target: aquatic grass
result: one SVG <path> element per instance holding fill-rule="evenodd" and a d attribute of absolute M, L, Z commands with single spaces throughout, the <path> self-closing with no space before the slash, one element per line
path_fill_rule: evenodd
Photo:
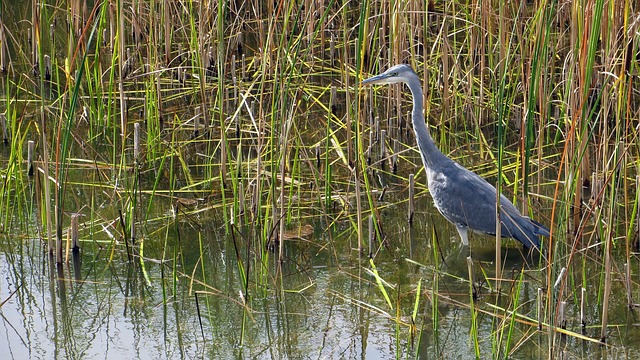
<path fill-rule="evenodd" d="M 510 300 L 512 305 L 512 315 L 510 319 L 508 325 L 504 326 L 506 327 L 507 336 L 506 340 L 500 342 L 499 347 L 502 351 L 497 352 L 502 353 L 506 356 L 511 353 L 511 348 L 515 346 L 512 343 L 512 339 L 514 338 L 516 329 L 515 328 L 516 320 L 515 314 L 517 309 L 521 307 L 520 301 L 520 297 L 523 284 L 524 280 L 524 271 L 520 271 L 519 276 L 516 280 L 511 287 L 511 296 Z M 501 335 L 498 339 L 502 340 L 503 332 L 504 331 L 500 331 Z"/>
<path fill-rule="evenodd" d="M 75 111 L 78 104 L 79 90 L 82 83 L 85 68 L 84 66 L 87 56 L 86 51 L 79 59 L 80 61 L 74 87 L 70 98 L 68 111 L 66 115 L 66 121 L 59 122 L 63 128 L 58 129 L 58 138 L 62 137 L 60 144 L 60 152 L 56 154 L 56 179 L 58 179 L 58 183 L 56 187 L 56 228 L 57 238 L 56 259 L 58 263 L 62 263 L 62 249 L 61 245 L 62 237 L 62 223 L 64 208 L 64 198 L 66 195 L 65 189 L 66 184 L 68 160 L 67 159 L 70 146 L 71 133 L 73 128 L 72 121 L 76 116 Z M 99 21 L 95 21 L 87 38 L 86 46 L 91 47 Z M 96 13 L 99 9 L 96 7 L 93 12 Z M 99 11 L 104 11 L 104 6 Z M 89 24 L 92 23 L 90 17 Z"/>
<path fill-rule="evenodd" d="M 7 129 L 8 143 L 0 146 L 10 146 L 10 152 L 6 163 L 6 167 L 0 173 L 4 179 L 0 184 L 0 193 L 2 196 L 2 208 L 7 210 L 2 217 L 2 231 L 6 231 L 10 229 L 14 226 L 16 221 L 23 224 L 27 224 L 30 216 L 23 216 L 23 214 L 32 214 L 34 210 L 29 199 L 34 196 L 27 193 L 30 183 L 25 177 L 27 173 L 22 165 L 24 162 L 23 151 L 27 142 L 28 134 L 28 125 L 21 121 L 19 121 L 17 104 L 15 100 L 20 97 L 20 87 L 16 85 L 14 94 L 12 94 L 13 84 L 9 79 L 9 77 L 5 77 L 3 84 L 3 92 L 5 95 L 4 107 L 3 120 Z M 16 217 L 12 217 L 11 214 L 20 214 Z"/>
<path fill-rule="evenodd" d="M 600 30 L 595 30 L 594 13 L 581 2 L 561 6 L 500 3 L 422 3 L 375 1 L 356 3 L 191 3 L 118 1 L 94 17 L 93 23 L 83 22 L 75 2 L 67 8 L 45 7 L 37 23 L 40 47 L 30 52 L 31 44 L 10 24 L 4 23 L 16 46 L 9 75 L 4 75 L 2 105 L 12 132 L 9 156 L 2 169 L 3 230 L 39 231 L 43 239 L 51 226 L 31 227 L 31 219 L 15 220 L 23 208 L 41 210 L 36 221 L 46 225 L 47 211 L 65 211 L 58 219 L 67 222 L 67 212 L 82 209 L 81 245 L 94 261 L 127 262 L 127 250 L 134 258 L 131 270 L 154 285 L 153 258 L 162 259 L 162 306 L 179 302 L 184 279 L 194 286 L 206 338 L 221 303 L 232 303 L 244 315 L 235 322 L 243 349 L 253 349 L 252 335 L 276 321 L 254 322 L 270 304 L 288 299 L 288 265 L 305 272 L 308 258 L 327 258 L 321 267 L 349 272 L 367 244 L 381 278 L 389 278 L 397 260 L 405 256 L 428 264 L 402 276 L 387 295 L 397 307 L 383 327 L 395 332 L 393 355 L 418 354 L 404 335 L 432 327 L 424 342 L 438 351 L 452 343 L 444 335 L 452 328 L 450 308 L 478 323 L 471 355 L 497 349 L 504 356 L 525 356 L 532 347 L 542 355 L 558 354 L 558 344 L 581 341 L 569 324 L 566 333 L 554 323 L 560 302 L 577 303 L 586 291 L 588 332 L 607 331 L 612 348 L 621 343 L 610 324 L 621 319 L 613 314 L 604 322 L 605 309 L 617 310 L 621 280 L 634 276 L 637 266 L 632 252 L 637 205 L 635 183 L 637 148 L 633 118 L 637 95 L 632 90 L 633 36 L 630 2 L 603 7 Z M 401 88 L 363 91 L 357 86 L 362 77 L 407 60 L 424 76 L 425 114 L 442 149 L 458 161 L 499 185 L 506 196 L 525 205 L 525 212 L 554 228 L 547 258 L 541 258 L 540 272 L 520 270 L 514 280 L 503 279 L 507 262 L 481 266 L 488 294 L 472 300 L 474 281 L 452 276 L 442 259 L 455 249 L 450 230 L 430 205 L 407 115 L 408 101 Z M 329 294 L 343 294 L 333 304 L 376 314 L 386 299 L 381 291 L 347 293 L 329 281 Z M 44 204 L 50 197 L 39 187 L 58 187 L 54 170 L 63 166 L 66 172 L 64 210 Z M 527 292 L 545 286 L 543 330 L 537 333 Z M 404 228 L 409 173 L 417 174 L 415 220 L 411 228 Z M 85 36 L 95 27 L 94 47 L 88 47 L 81 78 L 74 46 L 85 26 Z M 27 179 L 22 152 L 31 139 L 37 139 L 36 179 Z M 287 237 L 309 223 L 317 230 L 302 244 Z M 51 83 L 32 76 L 33 64 L 44 75 L 45 54 L 51 54 Z M 135 123 L 142 133 L 140 163 L 131 155 Z M 221 258 L 233 273 L 222 286 L 214 275 Z M 64 163 L 49 153 L 63 147 L 64 132 L 68 135 Z M 197 266 L 189 261 L 189 241 L 197 240 Z M 288 304 L 270 315 L 291 319 L 293 311 Z M 73 13 L 72 34 L 67 33 L 60 20 Z M 58 18 L 55 37 L 44 36 L 53 18 Z M 623 295 L 637 292 L 637 284 L 625 281 Z M 477 337 L 488 323 L 493 331 L 489 340 Z M 493 278 L 502 282 L 503 293 L 494 296 Z M 587 183 L 596 195 L 590 199 L 580 194 Z M 474 252 L 492 240 L 476 237 Z M 408 286 L 417 293 L 409 299 L 398 291 Z M 301 289 L 299 295 L 310 299 L 316 288 Z M 377 288 L 370 278 L 356 289 Z M 415 317 L 422 305 L 426 314 L 421 325 Z M 366 218 L 376 236 L 367 241 Z M 562 267 L 567 269 L 557 288 L 553 286 Z M 74 112 L 68 109 L 75 90 L 78 94 Z M 123 77 L 127 61 L 131 60 L 132 72 Z M 120 241 L 135 234 L 135 245 Z M 60 131 L 50 125 L 57 121 L 67 127 Z M 210 236 L 212 227 L 228 236 Z"/>
<path fill-rule="evenodd" d="M 375 279 L 377 284 L 380 291 L 387 303 L 387 304 L 391 310 L 393 310 L 393 306 L 391 302 L 390 298 L 385 288 L 385 286 L 390 286 L 390 284 L 389 284 L 381 278 L 378 272 L 374 262 L 373 259 L 369 259 L 369 264 L 371 268 L 370 270 L 366 269 L 374 278 Z"/>
<path fill-rule="evenodd" d="M 473 262 L 471 257 L 467 257 L 467 262 L 469 281 L 469 299 L 471 316 L 470 333 L 473 350 L 475 354 L 476 358 L 480 358 L 481 356 L 479 343 L 480 339 L 478 331 L 478 315 L 475 304 L 476 291 L 474 287 L 475 281 L 474 268 Z"/>

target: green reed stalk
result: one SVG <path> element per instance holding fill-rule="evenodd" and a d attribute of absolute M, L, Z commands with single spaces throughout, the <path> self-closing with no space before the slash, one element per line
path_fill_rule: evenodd
<path fill-rule="evenodd" d="M 116 0 L 117 18 L 111 20 L 117 22 L 118 26 L 117 36 L 116 38 L 118 46 L 117 56 L 118 64 L 118 82 L 117 82 L 119 94 L 120 116 L 120 132 L 121 138 L 120 161 L 125 161 L 124 153 L 125 153 L 126 140 L 127 134 L 126 101 L 124 93 L 124 80 L 123 76 L 125 49 L 126 47 L 124 25 L 125 20 L 123 0 Z M 121 163 L 120 172 L 122 172 L 124 166 L 126 166 L 126 163 Z M 114 166 L 117 162 L 115 160 L 115 152 L 114 155 Z M 114 51 L 114 56 L 116 56 L 116 51 Z"/>
<path fill-rule="evenodd" d="M 330 209 L 332 201 L 332 165 L 330 156 L 330 152 L 332 148 L 331 144 L 332 130 L 332 117 L 331 110 L 329 107 L 328 112 L 326 130 L 325 134 L 324 159 L 324 205 L 326 209 Z"/>
<path fill-rule="evenodd" d="M 221 146 L 226 146 L 227 142 L 224 106 L 224 102 L 225 76 L 225 47 L 221 45 L 225 43 L 225 36 L 224 32 L 225 26 L 226 6 L 226 2 L 222 0 L 218 0 L 217 5 L 216 30 L 217 43 L 218 43 L 216 56 L 217 60 L 216 64 L 218 75 L 218 79 L 217 103 L 220 110 L 218 114 L 218 120 L 220 128 L 220 138 Z M 225 231 L 228 235 L 231 230 L 228 225 L 229 223 L 229 213 L 227 208 L 227 204 L 225 192 L 226 175 L 226 169 L 224 165 L 227 161 L 221 157 L 220 176 L 220 191 L 222 195 L 222 204 L 225 227 Z"/>
<path fill-rule="evenodd" d="M 527 89 L 527 96 L 525 102 L 526 110 L 523 127 L 524 131 L 523 136 L 523 153 L 522 170 L 523 186 L 523 196 L 525 203 L 525 208 L 528 208 L 529 181 L 531 170 L 530 162 L 532 157 L 531 153 L 536 145 L 536 140 L 537 136 L 543 137 L 535 132 L 536 121 L 535 117 L 537 113 L 536 108 L 537 100 L 539 97 L 541 87 L 545 89 L 546 76 L 545 68 L 548 62 L 544 60 L 549 58 L 548 49 L 550 48 L 551 28 L 553 21 L 554 6 L 545 6 L 538 11 L 537 16 L 540 19 L 535 24 L 536 37 L 535 46 L 531 55 L 531 62 L 529 65 Z M 516 33 L 516 26 L 520 22 L 516 19 L 511 33 Z M 540 122 L 544 121 L 543 117 Z"/>
<path fill-rule="evenodd" d="M 433 263 L 434 269 L 431 293 L 431 306 L 432 328 L 434 333 L 434 337 L 436 344 L 439 337 L 439 312 L 438 308 L 439 304 L 438 302 L 439 290 L 439 259 L 439 244 L 435 227 L 431 221 L 431 235 L 430 237 L 432 246 Z"/>
<path fill-rule="evenodd" d="M 550 285 L 553 274 L 559 266 L 564 266 L 558 260 L 565 256 L 566 251 L 563 247 L 563 242 L 554 242 L 554 221 L 558 218 L 569 217 L 561 214 L 571 214 L 570 204 L 574 205 L 573 226 L 577 235 L 571 247 L 571 252 L 567 263 L 570 264 L 575 250 L 582 233 L 583 225 L 580 224 L 580 214 L 577 210 L 581 204 L 580 187 L 582 183 L 581 179 L 588 158 L 585 157 L 587 145 L 591 138 L 592 132 L 587 124 L 591 123 L 594 114 L 593 109 L 589 110 L 589 97 L 593 75 L 593 68 L 599 40 L 586 36 L 587 41 L 578 40 L 587 33 L 599 33 L 602 14 L 602 6 L 598 10 L 595 5 L 594 12 L 586 11 L 579 15 L 584 17 L 586 28 L 577 27 L 578 31 L 571 38 L 575 56 L 579 59 L 577 69 L 570 68 L 567 84 L 566 100 L 572 121 L 569 125 L 567 142 L 561 162 L 561 168 L 565 169 L 567 181 L 562 201 L 565 205 L 560 213 L 552 216 L 550 247 L 550 251 L 548 255 L 552 262 L 551 271 L 548 272 L 547 281 Z M 563 298 L 564 280 L 559 292 L 552 292 L 548 298 L 548 304 L 549 318 L 554 322 L 557 316 L 552 316 L 556 305 Z M 556 340 L 555 335 L 549 334 L 549 350 L 551 350 Z M 578 86 L 578 97 L 573 97 L 574 85 Z M 554 213 L 557 199 L 554 195 Z M 551 332 L 555 323 L 549 328 Z M 599 221 L 595 221 L 598 227 Z"/>
<path fill-rule="evenodd" d="M 361 4 L 359 16 L 358 36 L 356 40 L 356 48 L 358 51 L 356 58 L 356 64 L 355 73 L 357 74 L 355 87 L 359 87 L 360 79 L 360 75 L 363 71 L 363 57 L 365 53 L 365 47 L 368 43 L 366 34 L 368 34 L 368 20 L 370 16 L 370 5 L 368 1 L 365 1 Z M 365 157 L 364 137 L 362 125 L 359 120 L 356 120 L 355 125 L 354 138 L 356 163 L 354 164 L 355 174 L 359 181 L 359 174 L 368 174 L 368 166 Z M 372 188 L 368 176 L 362 176 L 365 194 L 366 194 L 370 211 L 376 214 L 373 218 L 375 231 L 378 239 L 382 240 L 381 228 L 379 224 L 380 219 L 377 215 L 377 209 L 372 193 Z M 358 210 L 356 223 L 359 247 L 362 251 L 362 237 L 363 232 L 362 227 L 363 221 L 360 200 L 358 195 L 356 198 Z M 360 101 L 356 101 L 354 108 L 355 119 L 361 119 L 362 113 L 360 107 Z M 349 142 L 353 140 L 347 138 Z"/>
<path fill-rule="evenodd" d="M 522 287 L 524 283 L 524 272 L 522 268 L 519 273 L 519 277 L 515 283 L 515 290 L 512 294 L 511 314 L 507 332 L 507 337 L 506 341 L 504 345 L 503 357 L 509 357 L 512 345 L 512 341 L 515 334 L 513 333 L 517 330 L 516 327 L 516 316 L 517 312 L 520 308 L 520 298 Z"/>
<path fill-rule="evenodd" d="M 396 305 L 395 320 L 396 318 L 395 325 L 395 358 L 400 360 L 402 354 L 401 347 L 401 331 L 400 326 L 401 322 L 401 309 L 399 296 L 400 296 L 399 288 L 396 294 Z"/>
<path fill-rule="evenodd" d="M 600 337 L 601 341 L 605 342 L 607 334 L 609 305 L 611 293 L 612 267 L 612 255 L 614 243 L 614 226 L 608 226 L 605 228 L 604 241 L 604 255 L 605 261 L 603 269 L 604 277 L 604 285 L 602 305 L 602 323 Z M 613 151 L 613 156 L 612 161 L 613 167 L 610 171 L 611 175 L 607 177 L 607 183 L 604 185 L 609 193 L 607 198 L 609 203 L 606 209 L 606 218 L 610 224 L 614 224 L 618 221 L 616 216 L 617 200 L 619 197 L 619 172 L 616 168 L 624 157 L 622 153 L 626 150 L 621 146 L 622 129 L 616 132 L 616 145 Z M 607 168 L 605 173 L 609 172 Z"/>
<path fill-rule="evenodd" d="M 370 274 L 375 278 L 378 288 L 386 301 L 386 302 L 390 309 L 394 308 L 390 299 L 390 297 L 384 285 L 386 282 L 379 274 L 376 266 L 372 257 L 369 260 L 370 269 L 371 267 Z"/>
<path fill-rule="evenodd" d="M 474 296 L 474 286 L 473 263 L 471 257 L 467 257 L 467 263 L 469 279 L 469 288 L 470 308 L 471 324 L 470 333 L 473 349 L 474 347 L 474 352 L 477 359 L 481 358 L 480 351 L 479 343 L 478 324 L 478 311 L 476 308 Z"/>
<path fill-rule="evenodd" d="M 291 164 L 291 179 L 289 187 L 288 199 L 287 218 L 287 224 L 292 224 L 295 219 L 301 219 L 301 206 L 295 207 L 296 202 L 291 199 L 298 199 L 297 203 L 300 204 L 302 199 L 301 183 L 305 180 L 302 178 L 300 161 L 301 135 L 296 133 L 295 143 L 296 147 L 293 156 L 293 164 Z M 292 125 L 297 133 L 297 126 L 293 122 Z"/>
<path fill-rule="evenodd" d="M 46 112 L 44 88 L 43 82 L 41 77 L 40 86 L 41 91 L 39 107 L 41 138 L 41 147 L 43 152 L 44 188 L 44 207 L 41 211 L 45 218 L 48 248 L 49 254 L 53 253 L 54 248 L 52 228 L 51 207 L 51 187 L 49 177 L 50 168 L 49 143 L 46 132 Z M 39 33 L 39 29 L 35 31 L 36 26 L 39 24 L 41 19 L 37 17 L 41 11 L 35 0 L 32 3 L 32 26 L 34 30 L 32 33 L 34 37 Z M 32 65 L 41 64 L 39 69 L 42 74 L 42 69 L 43 61 L 42 57 L 36 59 L 35 57 L 39 52 L 38 48 L 39 42 L 34 39 L 32 41 L 32 53 L 34 57 Z"/>
<path fill-rule="evenodd" d="M 26 204 L 28 203 L 26 198 L 27 194 L 22 190 L 27 188 L 24 179 L 24 169 L 22 166 L 24 160 L 22 155 L 28 128 L 22 129 L 23 122 L 16 121 L 16 109 L 13 100 L 12 90 L 19 92 L 20 87 L 15 85 L 10 81 L 9 76 L 4 76 L 5 80 L 3 84 L 4 104 L 3 108 L 5 109 L 4 115 L 6 122 L 7 129 L 8 127 L 10 151 L 6 166 L 0 173 L 4 178 L 0 185 L 0 196 L 2 199 L 4 214 L 2 223 L 4 228 L 11 228 L 14 221 L 24 213 L 19 201 L 24 199 Z M 25 208 L 27 214 L 32 211 Z M 11 211 L 12 208 L 19 211 Z M 10 195 L 14 192 L 14 196 Z"/>
<path fill-rule="evenodd" d="M 422 279 L 419 279 L 416 288 L 416 296 L 415 298 L 413 310 L 411 318 L 414 325 L 417 323 L 417 319 L 418 315 L 420 301 L 421 291 Z"/>

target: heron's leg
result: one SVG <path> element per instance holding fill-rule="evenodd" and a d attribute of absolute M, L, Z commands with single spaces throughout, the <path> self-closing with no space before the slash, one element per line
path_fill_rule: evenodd
<path fill-rule="evenodd" d="M 457 230 L 461 238 L 463 245 L 467 246 L 469 245 L 468 240 L 468 228 L 464 226 L 460 225 L 456 225 Z"/>
<path fill-rule="evenodd" d="M 447 256 L 444 260 L 444 265 L 452 268 L 455 274 L 462 275 L 466 273 L 466 259 L 470 254 L 470 249 L 468 245 L 468 228 L 463 226 L 456 225 L 457 230 L 462 240 L 462 244 L 457 251 L 453 252 Z"/>

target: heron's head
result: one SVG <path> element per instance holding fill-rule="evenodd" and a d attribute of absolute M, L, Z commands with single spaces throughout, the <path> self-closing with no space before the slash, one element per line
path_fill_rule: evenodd
<path fill-rule="evenodd" d="M 416 74 L 411 67 L 405 64 L 400 64 L 392 67 L 380 74 L 362 81 L 361 85 L 382 84 L 391 84 L 403 82 L 408 84 L 411 79 L 418 79 Z"/>

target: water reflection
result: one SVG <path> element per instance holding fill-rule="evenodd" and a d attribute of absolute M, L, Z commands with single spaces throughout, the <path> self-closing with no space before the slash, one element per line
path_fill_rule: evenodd
<path fill-rule="evenodd" d="M 471 295 L 466 257 L 469 249 L 461 249 L 457 232 L 432 208 L 430 198 L 424 193 L 417 197 L 413 227 L 407 225 L 405 191 L 394 176 L 380 176 L 388 190 L 379 202 L 385 238 L 374 260 L 384 290 L 372 274 L 367 254 L 356 251 L 357 235 L 350 220 L 332 221 L 342 211 L 339 207 L 332 213 L 304 217 L 300 226 L 311 230 L 285 241 L 284 259 L 280 264 L 275 253 L 276 243 L 260 244 L 254 224 L 242 225 L 232 234 L 225 234 L 224 214 L 217 210 L 199 210 L 207 201 L 197 202 L 174 217 L 167 216 L 174 202 L 155 197 L 152 220 L 140 223 L 137 252 L 144 243 L 144 258 L 128 256 L 123 245 L 113 246 L 113 239 L 102 232 L 83 234 L 81 254 L 73 254 L 69 265 L 55 266 L 40 240 L 3 237 L 0 252 L 0 293 L 2 326 L 0 349 L 7 349 L 8 358 L 158 358 L 351 358 L 384 359 L 399 357 L 474 359 L 469 330 L 473 321 L 470 309 Z M 517 345 L 511 351 L 511 358 L 547 357 L 549 332 L 536 332 L 537 294 L 547 275 L 536 258 L 523 260 L 521 250 L 514 241 L 505 241 L 501 248 L 505 281 L 500 296 L 491 290 L 496 248 L 490 236 L 473 237 L 471 251 L 474 259 L 473 292 L 478 312 L 479 347 L 482 354 L 492 354 L 503 333 L 509 331 Z M 624 312 L 628 308 L 621 302 L 612 305 L 611 317 L 623 324 L 610 340 L 629 344 L 638 334 L 634 312 Z M 570 348 L 572 353 L 592 354 L 601 350 L 605 355 L 619 354 L 620 349 L 603 350 L 589 342 L 565 337 L 556 347 Z M 601 305 L 592 300 L 588 305 L 586 335 L 597 338 Z M 80 208 L 95 196 L 80 188 L 68 208 Z M 574 329 L 578 304 L 569 302 L 569 329 Z M 590 280 L 598 276 L 599 267 L 585 263 Z M 510 325 L 511 308 L 523 316 Z M 509 310 L 492 313 L 496 306 Z M 624 291 L 618 282 L 613 291 Z M 108 207 L 101 214 L 117 212 Z M 635 354 L 636 349 L 629 349 L 625 355 Z M 595 284 L 589 291 L 600 291 Z"/>
<path fill-rule="evenodd" d="M 386 281 L 393 308 L 388 306 L 375 279 L 366 270 L 369 260 L 346 245 L 345 232 L 335 230 L 333 241 L 336 251 L 327 251 L 328 235 L 315 227 L 314 241 L 292 240 L 286 244 L 286 261 L 279 265 L 273 256 L 264 264 L 252 263 L 249 272 L 249 292 L 244 293 L 233 240 L 223 234 L 221 229 L 211 225 L 200 231 L 186 223 L 171 228 L 164 254 L 177 254 L 174 259 L 162 259 L 161 252 L 149 245 L 164 243 L 161 238 L 145 237 L 149 252 L 142 268 L 139 258 L 129 263 L 125 254 L 113 254 L 100 248 L 85 245 L 81 254 L 69 264 L 58 267 L 43 250 L 39 240 L 24 239 L 16 249 L 15 242 L 4 236 L 0 256 L 2 329 L 0 344 L 9 358 L 157 358 L 159 353 L 168 358 L 349 358 L 382 359 L 415 355 L 420 358 L 470 358 L 469 338 L 470 312 L 465 307 L 469 300 L 469 285 L 463 282 L 465 268 L 460 269 L 460 278 L 455 277 L 457 262 L 442 264 L 440 269 L 432 268 L 432 249 L 423 237 L 429 227 L 425 208 L 420 208 L 417 224 L 425 224 L 414 230 L 399 225 L 390 242 L 392 251 L 381 252 L 375 260 L 378 273 Z M 542 282 L 538 275 L 540 269 L 532 268 L 519 290 L 506 280 L 500 300 L 490 292 L 487 284 L 478 283 L 480 301 L 508 307 L 518 291 L 519 312 L 535 317 L 537 288 Z M 518 348 L 520 358 L 545 354 L 547 338 L 543 332 L 532 338 L 536 327 L 516 323 L 512 336 L 534 339 Z M 517 280 L 523 263 L 518 249 L 505 246 L 505 279 Z M 492 246 L 473 246 L 478 268 L 490 273 L 494 256 Z M 630 339 L 637 335 L 635 312 L 614 316 L 627 321 L 619 336 Z M 418 311 L 416 333 L 412 334 L 406 325 L 410 320 L 416 296 L 415 287 L 421 278 L 423 286 Z M 493 318 L 480 313 L 479 333 L 488 335 L 496 331 Z M 454 243 L 448 243 L 446 231 L 439 227 L 445 257 L 458 250 Z M 563 346 L 579 345 L 587 352 L 597 350 L 594 345 L 569 338 Z M 479 342 L 483 353 L 492 352 L 492 341 L 488 336 Z M 256 266 L 269 266 L 264 279 L 257 275 Z M 433 295 L 438 297 L 436 313 L 432 311 Z M 598 314 L 598 305 L 592 304 L 591 314 Z M 597 318 L 590 318 L 589 324 L 597 324 Z M 196 307 L 195 291 L 199 294 Z M 449 239 L 456 241 L 454 232 Z"/>

